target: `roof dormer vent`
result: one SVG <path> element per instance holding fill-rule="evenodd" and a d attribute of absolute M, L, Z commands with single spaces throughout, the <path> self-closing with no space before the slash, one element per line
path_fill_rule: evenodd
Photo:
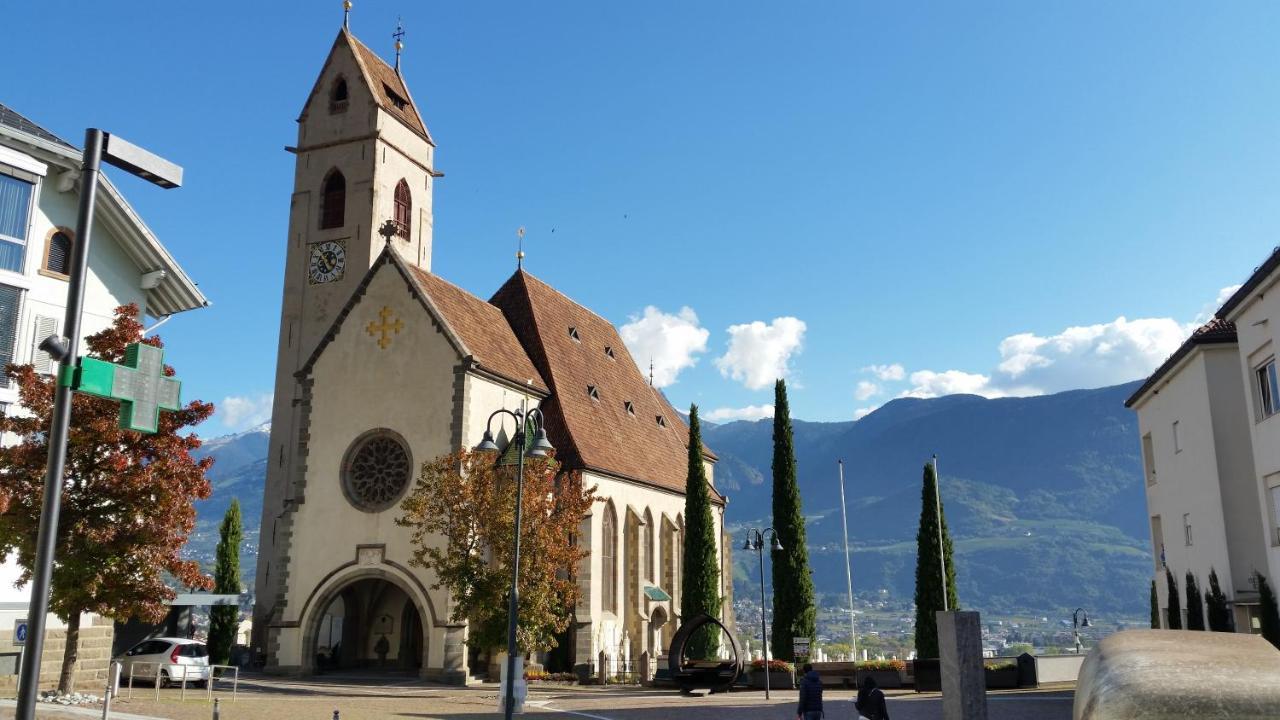
<path fill-rule="evenodd" d="M 665 418 L 661 415 L 656 415 L 656 422 L 659 427 L 666 427 L 666 423 Z"/>
<path fill-rule="evenodd" d="M 576 342 L 580 342 L 580 336 L 576 327 L 571 325 L 568 329 L 568 336 Z"/>
<path fill-rule="evenodd" d="M 587 385 L 587 393 L 589 397 L 593 400 L 599 400 L 599 394 L 598 387 L 594 385 Z"/>

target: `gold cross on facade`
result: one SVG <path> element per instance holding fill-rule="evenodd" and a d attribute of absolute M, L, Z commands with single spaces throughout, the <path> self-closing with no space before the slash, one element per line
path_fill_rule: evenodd
<path fill-rule="evenodd" d="M 377 338 L 377 343 L 381 349 L 386 349 L 391 343 L 393 334 L 398 334 L 404 326 L 401 320 L 397 318 L 393 321 L 389 321 L 393 314 L 392 309 L 388 306 L 383 306 L 379 313 L 380 322 L 369 321 L 366 329 L 369 335 Z"/>

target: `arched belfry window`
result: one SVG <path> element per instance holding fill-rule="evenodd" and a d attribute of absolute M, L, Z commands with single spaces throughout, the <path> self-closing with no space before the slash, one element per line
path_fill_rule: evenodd
<path fill-rule="evenodd" d="M 395 188 L 394 197 L 394 216 L 398 236 L 406 239 L 410 237 L 412 209 L 412 200 L 408 184 L 405 180 L 401 179 Z"/>
<path fill-rule="evenodd" d="M 331 113 L 335 113 L 344 112 L 347 108 L 349 99 L 347 82 L 344 77 L 338 76 L 334 81 L 331 87 L 330 94 L 330 103 L 329 108 Z"/>
<path fill-rule="evenodd" d="M 341 172 L 335 169 L 330 171 L 323 184 L 321 207 L 321 229 L 340 228 L 345 224 L 345 194 L 346 188 L 345 179 Z"/>
<path fill-rule="evenodd" d="M 602 570 L 602 603 L 604 611 L 617 614 L 617 580 L 618 576 L 617 559 L 617 545 L 616 514 L 613 507 L 611 503 L 606 506 L 602 524 L 602 550 L 601 554 Z"/>

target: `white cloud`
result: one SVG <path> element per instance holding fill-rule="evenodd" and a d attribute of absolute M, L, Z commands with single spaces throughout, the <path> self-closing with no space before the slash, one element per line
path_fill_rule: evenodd
<path fill-rule="evenodd" d="M 696 354 L 705 352 L 710 332 L 700 326 L 696 313 L 690 307 L 683 307 L 675 314 L 665 313 L 653 306 L 647 306 L 640 316 L 630 316 L 630 322 L 620 327 L 620 334 L 635 362 L 644 370 L 652 360 L 655 386 L 666 387 L 675 383 L 680 372 L 695 365 L 697 361 Z"/>
<path fill-rule="evenodd" d="M 875 405 L 855 409 L 854 420 L 858 420 L 870 414 L 881 407 L 880 405 Z"/>
<path fill-rule="evenodd" d="M 243 430 L 263 423 L 271 419 L 273 393 L 265 393 L 253 396 L 226 396 L 217 407 L 217 418 L 232 432 Z"/>
<path fill-rule="evenodd" d="M 800 351 L 806 327 L 804 322 L 794 317 L 779 317 L 767 325 L 760 321 L 730 326 L 728 330 L 730 340 L 727 352 L 715 361 L 723 376 L 742 382 L 748 389 L 760 389 L 788 375 L 790 358 Z"/>
<path fill-rule="evenodd" d="M 880 381 L 902 381 L 905 377 L 905 368 L 900 364 L 895 363 L 886 365 L 872 365 L 862 369 L 863 371 L 873 373 Z"/>
<path fill-rule="evenodd" d="M 713 410 L 705 415 L 706 419 L 715 422 L 724 422 L 738 420 L 752 421 L 774 417 L 774 407 L 771 403 L 766 405 L 749 406 L 738 408 L 718 408 Z"/>
<path fill-rule="evenodd" d="M 880 394 L 882 392 L 882 388 L 874 382 L 864 380 L 858 382 L 855 391 L 855 396 L 858 401 L 865 401 L 870 398 Z"/>
<path fill-rule="evenodd" d="M 998 397 L 1004 393 L 992 387 L 990 376 L 956 370 L 949 370 L 941 372 L 923 370 L 911 373 L 910 380 L 912 387 L 901 394 L 902 397 L 930 398 L 954 394 L 975 394 L 990 397 Z"/>

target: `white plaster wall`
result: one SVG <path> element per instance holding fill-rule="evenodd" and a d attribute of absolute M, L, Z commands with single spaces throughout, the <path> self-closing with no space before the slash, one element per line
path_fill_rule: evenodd
<path fill-rule="evenodd" d="M 1280 354 L 1280 284 L 1280 270 L 1273 273 L 1228 317 L 1236 323 L 1240 356 L 1240 368 L 1246 388 L 1247 406 L 1245 413 L 1251 434 L 1254 463 L 1258 486 L 1260 515 L 1267 530 L 1266 535 L 1268 578 L 1273 588 L 1280 584 L 1280 548 L 1274 528 L 1280 524 L 1270 508 L 1269 488 L 1280 485 L 1280 414 L 1262 420 L 1259 413 L 1258 394 L 1253 371 L 1269 359 Z"/>
<path fill-rule="evenodd" d="M 1146 487 L 1149 516 L 1161 515 L 1167 564 L 1177 580 L 1181 599 L 1180 606 L 1185 609 L 1185 573 L 1189 569 L 1195 573 L 1201 586 L 1207 586 L 1209 567 L 1216 567 L 1225 592 L 1231 597 L 1233 592 L 1226 568 L 1230 567 L 1219 483 L 1217 455 L 1209 398 L 1211 390 L 1203 353 L 1196 349 L 1184 362 L 1181 368 L 1167 375 L 1164 383 L 1135 407 L 1139 418 L 1140 437 L 1151 434 L 1157 482 Z M 1164 570 L 1159 567 L 1160 539 L 1152 537 L 1153 570 L 1161 609 L 1168 606 Z M 1191 514 L 1193 544 L 1189 546 L 1184 543 L 1183 513 Z M 1175 451 L 1172 425 L 1177 420 L 1181 452 Z"/>

